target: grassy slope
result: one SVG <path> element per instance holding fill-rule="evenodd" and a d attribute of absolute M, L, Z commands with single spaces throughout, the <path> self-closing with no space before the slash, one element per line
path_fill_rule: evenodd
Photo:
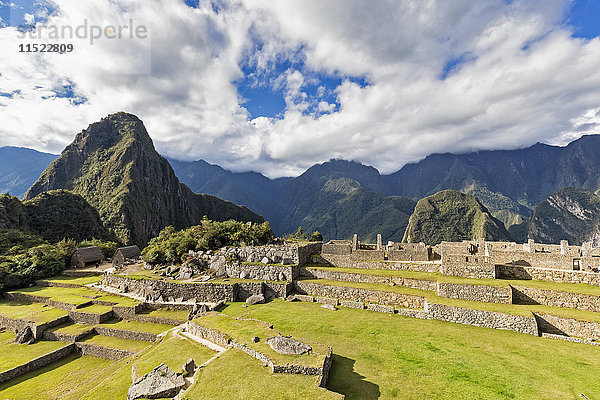
<path fill-rule="evenodd" d="M 38 357 L 65 346 L 67 343 L 57 342 L 42 341 L 29 345 L 10 343 L 15 338 L 15 334 L 10 331 L 0 332 L 0 354 L 3 354 L 0 358 L 0 372 L 1 372 L 25 363 Z"/>
<path fill-rule="evenodd" d="M 85 356 L 71 355 L 45 367 L 0 385 L 0 397 L 4 399 L 33 400 L 43 400 L 58 399 L 78 385 L 82 384 L 93 375 L 112 364 L 112 361 L 105 360 L 100 358 Z"/>
<path fill-rule="evenodd" d="M 95 335 L 85 339 L 83 342 L 94 345 L 104 347 L 123 350 L 134 352 L 142 350 L 150 345 L 150 342 L 142 341 L 138 340 L 124 339 L 116 337 L 112 337 L 101 335 Z"/>
<path fill-rule="evenodd" d="M 99 325 L 99 326 L 108 328 L 128 330 L 139 332 L 144 332 L 156 334 L 159 334 L 166 331 L 173 326 L 160 324 L 143 322 L 138 321 L 114 320 L 109 320 Z"/>
<path fill-rule="evenodd" d="M 48 307 L 41 303 L 32 303 L 4 300 L 0 300 L 0 315 L 1 315 L 11 318 L 17 318 L 39 323 L 43 323 L 57 319 L 68 314 L 69 312 L 59 309 Z"/>
<path fill-rule="evenodd" d="M 147 315 L 152 317 L 161 318 L 166 318 L 174 320 L 178 320 L 183 322 L 187 321 L 187 317 L 189 313 L 189 310 L 162 309 L 153 310 L 148 312 L 143 312 L 139 314 L 143 315 Z"/>
<path fill-rule="evenodd" d="M 64 400 L 103 400 L 124 399 L 132 380 L 132 369 L 136 379 L 149 372 L 161 363 L 164 363 L 175 372 L 179 372 L 184 362 L 192 357 L 198 366 L 216 354 L 207 348 L 188 340 L 169 335 L 160 342 L 145 350 L 136 358 L 128 357 L 117 362 L 110 370 L 96 376 L 93 380 L 86 382 L 86 385 L 76 388 L 66 396 Z"/>
<path fill-rule="evenodd" d="M 422 320 L 361 310 L 343 309 L 333 312 L 311 303 L 290 303 L 278 301 L 243 309 L 240 302 L 230 305 L 224 312 L 231 315 L 262 319 L 273 323 L 275 329 L 333 346 L 334 361 L 329 380 L 328 388 L 347 395 L 346 399 L 389 399 L 393 398 L 414 399 L 578 399 L 581 392 L 590 398 L 600 397 L 600 381 L 596 378 L 600 367 L 600 348 L 536 337 L 513 332 L 467 326 L 432 320 Z"/>
<path fill-rule="evenodd" d="M 269 368 L 264 366 L 257 360 L 236 349 L 231 349 L 202 369 L 197 376 L 198 380 L 185 394 L 184 398 L 188 400 L 238 399 L 255 400 L 269 399 L 278 400 L 287 400 L 296 399 L 300 400 L 313 399 L 325 400 L 332 399 L 339 399 L 338 395 L 316 387 L 316 377 L 290 374 L 272 374 Z"/>

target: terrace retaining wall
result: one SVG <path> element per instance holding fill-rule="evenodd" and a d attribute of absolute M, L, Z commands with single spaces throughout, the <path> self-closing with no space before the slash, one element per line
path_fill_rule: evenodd
<path fill-rule="evenodd" d="M 432 261 L 390 261 L 367 259 L 355 259 L 344 255 L 328 254 L 321 254 L 321 257 L 334 266 L 342 268 L 353 268 L 376 269 L 403 270 L 409 271 L 432 272 L 440 272 L 440 263 Z"/>
<path fill-rule="evenodd" d="M 534 280 L 540 280 L 563 283 L 582 283 L 596 286 L 600 286 L 600 273 L 583 271 L 565 270 L 546 268 L 542 268 L 514 265 L 496 265 L 496 273 L 498 278 Z"/>
<path fill-rule="evenodd" d="M 440 271 L 443 275 L 455 276 L 462 277 L 480 279 L 496 279 L 496 268 L 494 264 L 480 262 L 482 263 L 464 264 L 452 264 L 446 263 L 442 264 Z"/>
<path fill-rule="evenodd" d="M 483 285 L 458 284 L 437 282 L 437 290 L 438 296 L 442 297 L 466 300 L 485 302 L 511 304 L 513 296 L 513 292 L 510 287 L 500 287 Z"/>
<path fill-rule="evenodd" d="M 111 328 L 100 326 L 96 326 L 94 329 L 98 334 L 125 339 L 136 340 L 141 341 L 154 342 L 158 339 L 158 335 L 146 332 L 142 332 L 122 329 Z"/>
<path fill-rule="evenodd" d="M 55 362 L 73 353 L 76 349 L 75 344 L 69 344 L 52 352 L 48 353 L 26 363 L 8 370 L 0 373 L 0 383 L 5 382 L 25 374 L 46 366 Z"/>
<path fill-rule="evenodd" d="M 33 335 L 36 340 L 42 338 L 44 331 L 53 327 L 60 325 L 69 321 L 69 317 L 67 316 L 60 317 L 55 320 L 50 321 L 42 324 L 37 324 L 31 321 L 28 321 L 23 319 L 11 318 L 0 315 L 0 325 L 12 331 L 17 332 L 29 326 L 32 331 Z"/>
<path fill-rule="evenodd" d="M 533 316 L 529 317 L 513 315 L 503 313 L 463 308 L 432 303 L 428 303 L 425 308 L 427 314 L 427 318 L 436 319 L 444 321 L 463 324 L 489 328 L 510 330 L 538 336 L 538 328 L 536 320 Z"/>
<path fill-rule="evenodd" d="M 106 359 L 114 361 L 117 361 L 128 356 L 135 354 L 136 353 L 124 350 L 110 348 L 94 345 L 88 343 L 82 342 L 76 342 L 75 344 L 82 354 Z"/>
<path fill-rule="evenodd" d="M 300 271 L 301 275 L 317 279 L 326 279 L 330 280 L 354 282 L 381 284 L 392 284 L 400 286 L 413 288 L 417 289 L 433 291 L 437 290 L 436 280 L 426 280 L 387 276 L 382 276 L 366 274 L 343 272 L 332 270 L 328 270 L 313 268 L 308 268 L 302 267 Z"/>
<path fill-rule="evenodd" d="M 572 308 L 589 311 L 600 312 L 600 297 L 595 295 L 540 289 L 515 285 L 511 285 L 513 296 L 516 302 L 527 304 L 540 304 L 557 307 L 566 308 Z"/>
<path fill-rule="evenodd" d="M 69 318 L 73 320 L 74 322 L 79 323 L 95 325 L 93 324 L 99 324 L 112 318 L 113 314 L 112 310 L 104 313 L 90 313 L 73 310 L 68 312 Z"/>
<path fill-rule="evenodd" d="M 547 314 L 534 313 L 534 317 L 536 318 L 541 332 L 560 335 L 565 335 L 594 340 L 600 340 L 600 323 L 597 322 L 583 321 L 576 319 L 563 317 Z"/>
<path fill-rule="evenodd" d="M 295 281 L 295 289 L 302 294 L 307 294 L 324 297 L 372 303 L 408 308 L 423 308 L 426 300 L 422 297 L 413 295 L 360 288 L 327 285 L 301 281 Z"/>

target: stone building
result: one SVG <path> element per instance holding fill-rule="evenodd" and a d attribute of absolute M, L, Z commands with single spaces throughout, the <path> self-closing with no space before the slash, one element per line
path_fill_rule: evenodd
<path fill-rule="evenodd" d="M 123 247 L 117 249 L 112 259 L 113 266 L 123 266 L 126 261 L 136 261 L 140 259 L 141 253 L 140 249 L 135 245 L 131 246 Z"/>
<path fill-rule="evenodd" d="M 95 265 L 96 263 L 100 263 L 104 260 L 104 256 L 102 252 L 98 247 L 94 246 L 89 246 L 91 247 L 80 248 L 75 251 L 71 259 L 71 265 L 76 267 L 83 268 L 87 266 Z"/>

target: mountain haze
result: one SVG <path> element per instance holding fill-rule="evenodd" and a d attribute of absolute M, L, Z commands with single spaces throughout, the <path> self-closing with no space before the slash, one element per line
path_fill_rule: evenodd
<path fill-rule="evenodd" d="M 180 183 L 168 162 L 155 151 L 153 144 L 142 122 L 136 116 L 125 113 L 115 113 L 95 123 L 78 134 L 73 142 L 63 150 L 59 158 L 52 162 L 24 196 L 28 201 L 45 192 L 56 189 L 66 189 L 81 195 L 98 210 L 105 225 L 114 231 L 120 241 L 142 247 L 163 228 L 168 225 L 181 229 L 200 223 L 204 215 L 213 220 L 237 219 L 245 221 L 262 222 L 263 218 L 247 209 L 208 195 L 196 195 L 186 186 Z"/>
<path fill-rule="evenodd" d="M 38 179 L 40 175 L 49 164 L 58 157 L 57 155 L 40 152 L 31 149 L 15 147 L 0 147 L 0 193 L 9 193 L 19 198 L 22 198 L 31 185 Z"/>

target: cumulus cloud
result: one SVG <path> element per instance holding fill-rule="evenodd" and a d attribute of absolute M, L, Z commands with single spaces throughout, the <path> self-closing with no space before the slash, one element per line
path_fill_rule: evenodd
<path fill-rule="evenodd" d="M 17 40 L 15 27 L 0 28 L 0 63 L 0 145 L 20 145 L 58 152 L 83 128 L 105 115 L 122 109 L 142 117 L 160 152 L 176 159 L 203 159 L 237 171 L 254 169 L 270 176 L 294 175 L 315 163 L 335 157 L 362 161 L 388 173 L 434 152 L 525 147 L 538 141 L 561 144 L 587 133 L 600 133 L 598 94 L 600 90 L 600 39 L 575 39 L 563 21 L 570 2 L 558 0 L 472 1 L 313 0 L 291 1 L 253 0 L 201 1 L 198 8 L 190 8 L 181 0 L 98 0 L 94 1 L 60 0 L 47 18 L 47 24 L 79 26 L 84 20 L 100 26 L 126 24 L 131 20 L 148 28 L 148 39 L 99 40 L 90 46 L 89 40 L 72 39 L 76 51 L 64 55 L 17 53 L 17 45 L 35 40 Z M 282 91 L 286 109 L 280 118 L 250 117 L 234 82 L 243 78 L 242 64 L 252 65 L 257 80 L 265 80 Z M 337 105 L 322 98 L 329 89 L 320 86 L 312 96 L 307 91 L 311 73 L 342 78 L 334 92 Z M 278 71 L 275 66 L 282 60 L 301 60 L 305 67 Z M 367 85 L 357 83 L 352 77 L 363 77 Z M 67 86 L 75 97 L 62 95 Z"/>

